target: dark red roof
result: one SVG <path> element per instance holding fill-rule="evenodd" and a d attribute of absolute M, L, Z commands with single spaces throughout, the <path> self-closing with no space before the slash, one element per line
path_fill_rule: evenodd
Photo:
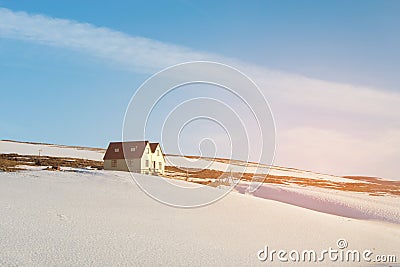
<path fill-rule="evenodd" d="M 159 144 L 160 143 L 150 143 L 151 152 L 154 153 L 155 153 L 155 151 L 157 147 Z"/>
<path fill-rule="evenodd" d="M 145 148 L 148 141 L 130 141 L 126 142 L 111 142 L 108 147 L 106 152 L 102 160 L 117 159 L 123 159 L 127 158 L 128 159 L 141 158 L 143 154 Z M 124 153 L 125 151 L 125 155 L 124 157 Z M 130 149 L 133 148 L 135 149 Z M 117 148 L 117 153 L 116 151 Z"/>

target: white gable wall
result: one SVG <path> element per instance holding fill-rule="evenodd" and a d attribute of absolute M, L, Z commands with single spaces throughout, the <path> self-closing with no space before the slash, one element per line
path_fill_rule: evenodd
<path fill-rule="evenodd" d="M 165 159 L 161 150 L 160 145 L 158 145 L 155 151 L 152 155 L 152 168 L 153 168 L 155 164 L 155 168 L 156 172 L 158 172 L 162 174 L 164 174 L 165 166 Z"/>
<path fill-rule="evenodd" d="M 151 151 L 149 143 L 147 143 L 142 156 L 141 159 L 141 173 L 148 174 L 149 174 L 153 171 L 151 171 L 152 167 L 151 162 Z"/>

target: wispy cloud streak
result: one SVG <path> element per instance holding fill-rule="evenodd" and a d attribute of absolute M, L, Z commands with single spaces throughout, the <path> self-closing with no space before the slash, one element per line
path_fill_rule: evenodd
<path fill-rule="evenodd" d="M 14 12 L 8 9 L 0 8 L 0 36 L 10 38 L 78 50 L 113 61 L 124 64 L 124 66 L 132 68 L 136 71 L 145 72 L 152 72 L 183 61 L 192 60 L 201 60 L 207 58 L 216 58 L 218 57 L 202 53 L 196 52 L 181 46 L 163 43 L 158 41 L 140 37 L 135 37 L 106 28 L 64 19 L 53 18 L 41 15 L 31 15 L 24 12 Z"/>

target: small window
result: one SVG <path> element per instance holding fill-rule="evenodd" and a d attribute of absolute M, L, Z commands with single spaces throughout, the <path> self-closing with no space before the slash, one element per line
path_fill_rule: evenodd
<path fill-rule="evenodd" d="M 116 168 L 117 166 L 117 160 L 112 160 L 111 162 L 111 166 L 112 168 Z"/>
<path fill-rule="evenodd" d="M 119 148 L 115 148 L 115 153 L 118 153 L 119 152 Z"/>
<path fill-rule="evenodd" d="M 161 151 L 157 150 L 157 156 L 160 156 L 160 152 Z"/>
<path fill-rule="evenodd" d="M 148 147 L 147 150 L 148 155 L 150 152 Z"/>
<path fill-rule="evenodd" d="M 131 152 L 135 152 L 136 151 L 136 147 L 132 147 L 130 148 Z"/>
<path fill-rule="evenodd" d="M 149 167 L 149 160 L 146 160 L 146 167 Z"/>
<path fill-rule="evenodd" d="M 159 169 L 162 170 L 162 164 L 163 163 L 159 162 Z"/>

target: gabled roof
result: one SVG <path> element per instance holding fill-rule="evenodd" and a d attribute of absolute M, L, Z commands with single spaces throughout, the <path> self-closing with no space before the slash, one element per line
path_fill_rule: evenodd
<path fill-rule="evenodd" d="M 141 158 L 143 154 L 148 141 L 129 141 L 127 142 L 111 142 L 108 147 L 106 152 L 103 158 L 103 160 L 117 159 L 130 159 Z M 118 152 L 114 152 L 117 148 Z M 125 151 L 125 155 L 124 157 L 124 153 Z M 130 148 L 135 148 L 133 149 Z"/>
<path fill-rule="evenodd" d="M 160 143 L 150 143 L 151 152 L 154 153 L 155 153 L 156 149 L 159 144 Z"/>

